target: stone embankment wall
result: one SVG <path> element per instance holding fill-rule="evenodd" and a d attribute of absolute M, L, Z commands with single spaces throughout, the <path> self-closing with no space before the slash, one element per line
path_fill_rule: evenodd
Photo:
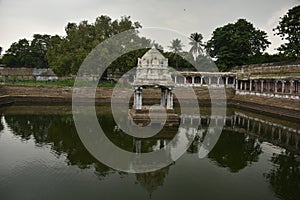
<path fill-rule="evenodd" d="M 0 105 L 6 105 L 12 103 L 18 103 L 30 105 L 35 105 L 38 103 L 49 104 L 66 103 L 70 104 L 72 101 L 72 95 L 73 87 L 44 87 L 16 86 L 2 85 L 0 88 Z M 247 96 L 235 95 L 234 89 L 228 88 L 226 91 L 227 106 L 232 106 L 272 115 L 281 116 L 286 118 L 300 120 L 300 100 L 270 98 L 254 96 Z M 148 89 L 143 91 L 143 103 L 152 105 L 152 104 L 159 103 L 161 96 L 160 91 L 155 89 Z M 110 103 L 111 98 L 114 88 L 104 87 L 102 88 L 97 88 L 96 95 L 96 103 Z M 195 94 L 196 94 L 200 105 L 209 106 L 211 102 L 208 88 L 195 88 Z M 225 98 L 220 94 L 219 99 Z M 177 102 L 175 97 L 175 103 Z"/>

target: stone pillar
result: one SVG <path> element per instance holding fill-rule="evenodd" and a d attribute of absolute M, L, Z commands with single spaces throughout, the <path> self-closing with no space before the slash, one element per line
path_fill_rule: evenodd
<path fill-rule="evenodd" d="M 210 87 L 211 83 L 211 77 L 207 77 L 209 78 L 208 84 Z"/>
<path fill-rule="evenodd" d="M 177 83 L 177 76 L 174 76 L 174 81 L 176 85 Z"/>
<path fill-rule="evenodd" d="M 164 107 L 166 104 L 166 88 L 161 88 L 161 104 L 160 105 Z"/>
<path fill-rule="evenodd" d="M 192 76 L 192 84 L 196 83 L 195 82 L 195 78 L 196 77 Z"/>
<path fill-rule="evenodd" d="M 250 84 L 249 89 L 250 93 L 252 90 L 252 80 L 250 80 Z"/>
<path fill-rule="evenodd" d="M 294 81 L 292 80 L 290 80 L 290 94 L 293 94 L 294 88 Z"/>
<path fill-rule="evenodd" d="M 184 83 L 186 86 L 187 81 L 186 78 L 188 77 L 183 76 L 184 78 Z"/>
<path fill-rule="evenodd" d="M 245 81 L 244 84 L 244 90 L 247 90 L 247 81 Z"/>
<path fill-rule="evenodd" d="M 167 109 L 173 109 L 173 96 L 172 89 L 169 88 L 168 90 L 167 105 Z"/>
<path fill-rule="evenodd" d="M 135 108 L 137 109 L 139 101 L 138 90 L 135 90 Z"/>
<path fill-rule="evenodd" d="M 225 85 L 227 86 L 228 85 L 228 81 L 229 77 L 225 77 Z"/>
<path fill-rule="evenodd" d="M 136 103 L 137 99 L 136 89 L 134 89 L 134 92 L 133 99 L 134 97 L 133 102 L 133 107 L 136 107 Z"/>
<path fill-rule="evenodd" d="M 220 83 L 220 78 L 222 77 L 217 77 L 217 84 L 219 87 Z"/>
<path fill-rule="evenodd" d="M 275 86 L 275 93 L 279 92 L 278 91 L 278 80 L 276 80 L 274 84 Z"/>
<path fill-rule="evenodd" d="M 243 90 L 243 83 L 244 82 L 240 81 L 240 90 Z"/>
<path fill-rule="evenodd" d="M 250 128 L 250 120 L 251 119 L 247 118 L 247 132 L 249 132 Z"/>
<path fill-rule="evenodd" d="M 260 80 L 261 82 L 261 92 L 264 92 L 264 80 Z"/>
<path fill-rule="evenodd" d="M 285 81 L 284 80 L 280 81 L 282 82 L 282 93 L 286 92 L 285 91 Z"/>
<path fill-rule="evenodd" d="M 258 84 L 256 79 L 255 81 L 255 92 L 259 91 L 258 90 Z"/>
<path fill-rule="evenodd" d="M 236 82 L 235 87 L 237 91 L 238 89 L 238 80 L 236 80 Z"/>
<path fill-rule="evenodd" d="M 136 99 L 135 108 L 138 110 L 142 109 L 142 89 L 139 87 L 137 87 L 135 94 L 136 92 Z"/>
<path fill-rule="evenodd" d="M 270 85 L 270 81 L 268 81 L 267 84 L 267 92 L 270 92 L 271 86 Z"/>
<path fill-rule="evenodd" d="M 200 84 L 202 87 L 203 83 L 203 78 L 205 77 L 201 76 L 200 79 Z"/>

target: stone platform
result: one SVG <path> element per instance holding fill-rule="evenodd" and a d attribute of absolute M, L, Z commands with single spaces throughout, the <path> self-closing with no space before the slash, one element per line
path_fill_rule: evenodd
<path fill-rule="evenodd" d="M 151 110 L 152 120 L 150 119 L 149 114 L 149 107 L 144 106 L 146 107 L 142 107 L 142 109 L 137 109 L 133 108 L 129 110 L 129 116 L 128 116 L 131 123 L 142 127 L 142 126 L 153 125 L 157 124 L 158 125 L 162 125 L 163 120 L 165 116 L 164 111 L 167 115 L 166 120 L 164 126 L 176 126 L 180 124 L 180 120 L 179 115 L 175 113 L 173 109 L 169 109 L 167 110 L 163 107 L 152 108 Z"/>

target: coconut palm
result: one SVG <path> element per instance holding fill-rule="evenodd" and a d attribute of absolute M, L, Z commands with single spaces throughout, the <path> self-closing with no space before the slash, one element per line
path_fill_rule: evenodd
<path fill-rule="evenodd" d="M 172 51 L 174 54 L 174 58 L 176 61 L 176 68 L 178 68 L 178 55 L 182 50 L 182 49 L 184 46 L 181 41 L 182 40 L 177 39 L 173 39 L 171 42 L 171 46 L 168 46 Z"/>
<path fill-rule="evenodd" d="M 204 45 L 202 41 L 203 37 L 202 34 L 196 32 L 191 34 L 189 39 L 190 39 L 189 45 L 190 43 L 191 47 L 191 48 L 189 52 L 194 58 L 195 61 L 197 57 L 203 53 L 203 51 L 202 47 L 204 47 Z"/>

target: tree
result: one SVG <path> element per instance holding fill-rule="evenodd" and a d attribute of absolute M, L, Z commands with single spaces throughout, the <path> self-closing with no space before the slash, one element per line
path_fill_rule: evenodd
<path fill-rule="evenodd" d="M 31 42 L 26 39 L 22 39 L 17 42 L 13 43 L 3 56 L 3 63 L 8 67 L 21 68 L 19 67 L 32 68 L 49 68 L 48 63 L 46 58 L 46 54 L 50 39 L 50 35 L 45 35 L 35 34 L 34 36 L 33 34 L 33 39 Z"/>
<path fill-rule="evenodd" d="M 176 61 L 176 68 L 178 68 L 178 56 L 179 58 L 178 54 L 182 51 L 182 49 L 184 46 L 181 41 L 182 40 L 180 40 L 176 38 L 177 39 L 172 40 L 171 42 L 171 46 L 169 46 L 170 49 L 173 53 L 174 58 Z"/>
<path fill-rule="evenodd" d="M 30 49 L 30 53 L 33 59 L 31 65 L 32 67 L 37 68 L 49 68 L 48 62 L 46 57 L 46 53 L 49 45 L 51 36 L 49 35 L 34 34 L 33 36 L 33 40 L 31 42 Z"/>
<path fill-rule="evenodd" d="M 78 24 L 74 23 L 68 23 L 65 29 L 66 33 L 66 37 L 58 37 L 60 36 L 51 37 L 49 50 L 47 52 L 47 58 L 51 68 L 53 69 L 56 74 L 60 76 L 64 76 L 72 74 L 76 74 L 80 66 L 85 58 L 89 53 L 94 48 L 100 43 L 106 39 L 114 35 L 130 29 L 136 30 L 142 26 L 137 22 L 132 22 L 130 18 L 125 16 L 118 20 L 112 21 L 110 17 L 106 16 L 101 16 L 96 18 L 96 21 L 93 23 L 88 23 L 88 21 L 83 21 Z M 123 66 L 116 66 L 118 67 L 122 67 L 122 70 L 126 69 L 130 66 L 133 66 L 131 62 Z M 139 40 L 137 37 L 134 39 Z"/>
<path fill-rule="evenodd" d="M 300 6 L 295 6 L 287 12 L 287 14 L 283 16 L 280 20 L 279 25 L 275 28 L 272 30 L 276 31 L 275 35 L 279 35 L 282 39 L 282 40 L 286 40 L 287 42 L 281 45 L 278 49 L 278 50 L 288 57 L 294 57 L 299 58 L 300 56 Z"/>
<path fill-rule="evenodd" d="M 2 55 L 1 57 L 2 53 L 2 47 L 0 45 L 0 65 L 2 62 Z"/>
<path fill-rule="evenodd" d="M 257 55 L 261 55 L 269 45 L 270 43 L 267 39 L 267 35 L 264 31 L 254 28 L 253 24 L 252 24 L 244 19 L 239 19 L 236 23 L 232 24 L 230 23 L 222 27 L 217 28 L 213 33 L 212 37 L 207 43 L 206 49 L 211 57 L 217 59 L 216 63 L 219 69 L 222 71 L 226 70 L 234 66 L 239 65 L 249 64 L 249 57 Z"/>
<path fill-rule="evenodd" d="M 31 64 L 33 59 L 31 54 L 30 53 L 30 42 L 26 39 L 21 39 L 17 42 L 13 43 L 10 47 L 6 52 L 3 57 L 3 62 L 6 66 L 11 67 L 17 68 L 18 67 L 31 67 Z"/>
<path fill-rule="evenodd" d="M 202 41 L 203 37 L 202 34 L 196 32 L 191 34 L 189 39 L 190 39 L 189 45 L 190 43 L 191 47 L 191 48 L 189 52 L 192 56 L 193 55 L 195 61 L 196 59 L 199 55 L 203 53 L 203 49 L 201 49 L 205 46 L 204 45 Z"/>

